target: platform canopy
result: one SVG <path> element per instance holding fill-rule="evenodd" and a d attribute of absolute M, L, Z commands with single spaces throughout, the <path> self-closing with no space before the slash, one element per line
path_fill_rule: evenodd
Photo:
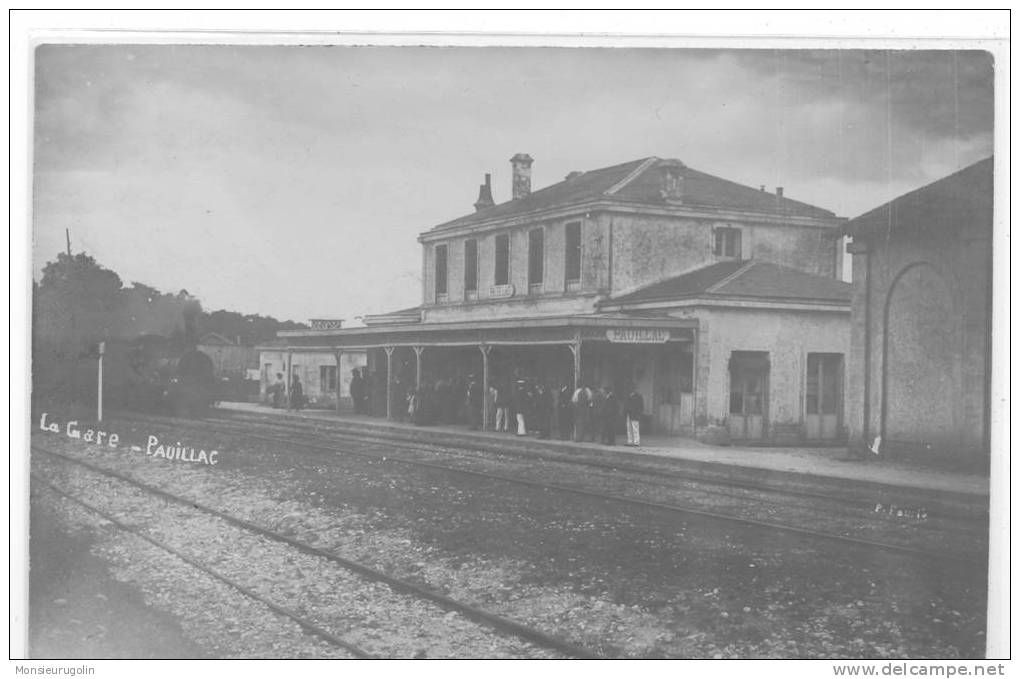
<path fill-rule="evenodd" d="M 375 348 L 407 346 L 519 346 L 600 342 L 626 344 L 660 344 L 693 341 L 698 320 L 661 317 L 637 317 L 626 315 L 601 314 L 452 322 L 399 324 L 347 329 L 280 331 L 272 348 L 311 351 L 361 350 Z"/>

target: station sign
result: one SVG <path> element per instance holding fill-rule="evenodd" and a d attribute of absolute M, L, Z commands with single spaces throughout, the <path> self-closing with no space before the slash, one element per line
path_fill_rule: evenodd
<path fill-rule="evenodd" d="M 310 319 L 310 325 L 312 330 L 337 330 L 342 329 L 343 319 Z"/>
<path fill-rule="evenodd" d="M 666 343 L 670 339 L 671 334 L 669 329 L 616 328 L 606 329 L 606 337 L 610 343 L 656 344 Z"/>
<path fill-rule="evenodd" d="M 507 284 L 505 285 L 494 285 L 489 287 L 489 298 L 494 299 L 514 297 L 515 291 L 515 287 L 511 284 Z"/>

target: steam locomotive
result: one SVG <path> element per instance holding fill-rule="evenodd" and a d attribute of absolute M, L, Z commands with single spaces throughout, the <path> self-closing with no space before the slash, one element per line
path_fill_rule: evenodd
<path fill-rule="evenodd" d="M 154 335 L 146 335 L 130 340 L 113 340 L 106 343 L 103 365 L 103 386 L 104 404 L 111 407 L 185 417 L 204 417 L 215 402 L 216 384 L 213 361 L 209 356 L 185 341 Z M 94 402 L 98 383 L 97 371 L 98 347 L 87 353 L 75 363 L 74 388 L 79 400 Z"/>

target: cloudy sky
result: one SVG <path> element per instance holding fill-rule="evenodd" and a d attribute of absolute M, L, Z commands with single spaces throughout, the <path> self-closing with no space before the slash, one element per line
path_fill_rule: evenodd
<path fill-rule="evenodd" d="M 352 317 L 418 304 L 421 255 L 416 235 L 436 224 L 472 211 L 483 173 L 492 172 L 496 202 L 510 198 L 510 155 L 525 151 L 534 157 L 533 187 L 558 182 L 568 171 L 593 169 L 651 155 L 679 158 L 692 167 L 750 185 L 785 186 L 786 195 L 850 217 L 992 154 L 992 58 L 983 52 L 765 51 L 650 49 L 118 46 L 48 45 L 36 49 L 33 257 L 34 274 L 64 246 L 64 229 L 70 228 L 73 249 L 86 251 L 124 278 L 173 292 L 185 287 L 209 309 L 224 308 L 299 320 L 315 317 Z"/>

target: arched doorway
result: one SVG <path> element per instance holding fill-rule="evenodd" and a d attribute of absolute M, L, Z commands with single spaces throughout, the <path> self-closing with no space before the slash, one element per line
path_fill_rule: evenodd
<path fill-rule="evenodd" d="M 884 442 L 891 444 L 906 444 L 910 447 L 941 447 L 959 444 L 959 381 L 961 357 L 959 315 L 954 308 L 952 291 L 944 277 L 929 263 L 917 263 L 904 268 L 891 284 L 886 304 L 883 341 L 882 408 L 882 433 Z"/>

